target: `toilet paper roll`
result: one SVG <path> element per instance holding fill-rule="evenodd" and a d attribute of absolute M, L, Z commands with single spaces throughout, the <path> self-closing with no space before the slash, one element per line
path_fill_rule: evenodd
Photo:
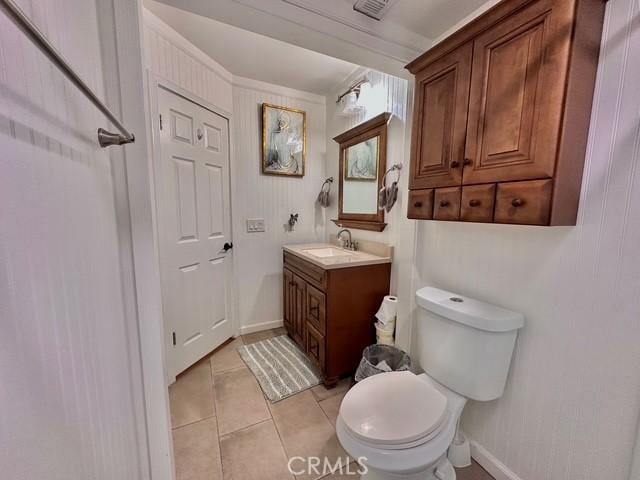
<path fill-rule="evenodd" d="M 379 309 L 375 316 L 381 324 L 385 325 L 390 322 L 395 320 L 397 312 L 397 306 L 398 302 L 397 297 L 388 295 L 389 296 L 385 296 Z"/>

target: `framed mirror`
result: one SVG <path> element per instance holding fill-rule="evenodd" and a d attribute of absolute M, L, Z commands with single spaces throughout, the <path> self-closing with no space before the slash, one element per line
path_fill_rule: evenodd
<path fill-rule="evenodd" d="M 339 218 L 331 220 L 336 224 L 343 227 L 376 231 L 383 231 L 386 226 L 384 219 L 384 210 L 378 210 L 378 193 L 382 186 L 382 180 L 386 167 L 387 123 L 391 117 L 391 113 L 385 112 L 335 137 L 334 141 L 340 144 L 339 175 Z"/>

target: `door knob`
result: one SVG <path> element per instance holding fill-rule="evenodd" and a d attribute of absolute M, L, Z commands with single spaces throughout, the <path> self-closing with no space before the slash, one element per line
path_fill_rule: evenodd
<path fill-rule="evenodd" d="M 227 252 L 233 248 L 233 243 L 230 243 L 226 242 L 223 247 L 223 249 L 226 253 Z"/>

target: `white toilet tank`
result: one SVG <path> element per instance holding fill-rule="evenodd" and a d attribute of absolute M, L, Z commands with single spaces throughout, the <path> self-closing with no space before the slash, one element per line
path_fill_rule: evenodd
<path fill-rule="evenodd" d="M 417 325 L 419 346 L 419 363 L 427 374 L 450 389 L 468 398 L 481 401 L 487 401 L 499 398 L 503 394 L 518 330 L 524 326 L 524 318 L 521 314 L 446 291 L 426 286 L 416 292 L 418 311 Z"/>

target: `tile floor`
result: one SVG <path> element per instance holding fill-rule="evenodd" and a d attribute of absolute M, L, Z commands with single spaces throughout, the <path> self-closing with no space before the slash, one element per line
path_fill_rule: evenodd
<path fill-rule="evenodd" d="M 289 473 L 287 466 L 288 458 L 295 456 L 311 456 L 328 457 L 334 464 L 339 458 L 346 462 L 347 456 L 337 440 L 334 427 L 340 403 L 350 385 L 350 380 L 341 381 L 336 388 L 329 390 L 320 385 L 274 404 L 270 403 L 263 395 L 257 382 L 237 353 L 236 348 L 242 344 L 247 344 L 285 333 L 281 328 L 242 336 L 227 343 L 179 376 L 176 382 L 169 389 L 176 472 L 177 480 L 314 480 L 321 477 L 326 480 L 359 479 L 359 475 L 303 475 L 295 477 Z M 475 463 L 472 467 L 458 470 L 458 480 L 489 480 L 493 479 Z"/>

